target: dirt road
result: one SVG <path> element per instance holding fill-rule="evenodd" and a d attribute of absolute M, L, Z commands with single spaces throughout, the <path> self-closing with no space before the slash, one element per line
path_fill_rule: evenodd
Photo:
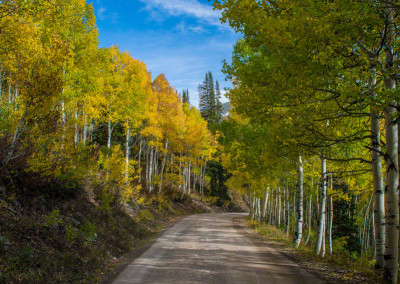
<path fill-rule="evenodd" d="M 161 234 L 149 249 L 136 259 L 122 271 L 113 283 L 182 283 L 186 284 L 193 283 L 237 284 L 270 283 L 310 283 L 315 284 L 323 282 L 307 273 L 276 250 L 270 247 L 261 246 L 246 229 L 240 219 L 246 216 L 242 214 L 205 214 L 191 216 L 181 220 Z"/>

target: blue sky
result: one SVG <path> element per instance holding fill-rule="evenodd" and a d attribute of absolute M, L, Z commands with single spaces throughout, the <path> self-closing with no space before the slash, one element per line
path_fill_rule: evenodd
<path fill-rule="evenodd" d="M 100 46 L 105 47 L 118 44 L 123 51 L 127 50 L 134 58 L 145 62 L 148 68 L 152 73 L 154 79 L 159 73 L 164 73 L 172 86 L 176 87 L 179 92 L 183 89 L 189 88 L 191 104 L 198 106 L 197 86 L 204 80 L 206 72 L 211 71 L 220 84 L 222 88 L 232 86 L 221 72 L 223 59 L 230 61 L 233 45 L 238 37 L 229 26 L 220 24 L 220 13 L 212 10 L 212 2 L 205 0 L 92 0 L 97 20 L 97 24 L 100 34 Z"/>

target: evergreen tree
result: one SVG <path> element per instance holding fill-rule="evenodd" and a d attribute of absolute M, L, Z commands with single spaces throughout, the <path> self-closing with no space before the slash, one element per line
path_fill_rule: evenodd
<path fill-rule="evenodd" d="M 216 110 L 216 121 L 219 123 L 222 119 L 222 104 L 220 100 L 221 100 L 221 94 L 218 80 L 217 79 L 215 86 L 215 92 Z"/>
<path fill-rule="evenodd" d="M 221 96 L 219 88 L 219 84 L 217 81 L 214 88 L 214 82 L 213 77 L 211 72 L 207 72 L 205 79 L 199 86 L 200 109 L 202 116 L 209 124 L 218 124 L 221 120 L 222 116 L 221 115 L 222 110 L 222 106 L 220 102 L 220 98 Z"/>
<path fill-rule="evenodd" d="M 208 72 L 208 77 L 207 86 L 209 101 L 209 116 L 211 124 L 216 122 L 216 100 L 215 93 L 214 82 L 213 77 L 211 72 Z"/>
<path fill-rule="evenodd" d="M 189 92 L 187 88 L 186 90 L 183 90 L 182 93 L 182 103 L 186 103 L 190 104 Z"/>
<path fill-rule="evenodd" d="M 208 89 L 208 83 L 209 79 L 208 74 L 207 72 L 206 75 L 205 79 L 202 84 L 200 84 L 198 88 L 199 98 L 200 102 L 199 103 L 200 111 L 203 118 L 208 122 L 210 122 L 210 99 Z"/>

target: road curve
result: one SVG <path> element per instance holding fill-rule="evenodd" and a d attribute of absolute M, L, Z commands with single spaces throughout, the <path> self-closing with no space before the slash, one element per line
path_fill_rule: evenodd
<path fill-rule="evenodd" d="M 315 284 L 323 282 L 307 273 L 275 249 L 271 247 L 262 246 L 247 232 L 240 219 L 246 216 L 242 214 L 235 214 L 226 213 L 222 214 L 210 214 L 194 215 L 183 219 L 162 233 L 156 240 L 153 245 L 124 269 L 112 283 L 138 283 L 142 284 L 151 283 L 185 284 L 194 283 L 236 284 L 271 283 L 283 284 L 288 283 L 304 284 L 309 283 Z"/>

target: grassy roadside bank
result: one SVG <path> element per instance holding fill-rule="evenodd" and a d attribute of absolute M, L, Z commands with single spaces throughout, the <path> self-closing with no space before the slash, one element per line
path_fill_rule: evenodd
<path fill-rule="evenodd" d="M 73 189 L 69 191 L 68 195 L 30 194 L 13 194 L 0 198 L 0 283 L 97 283 L 106 275 L 122 263 L 130 254 L 134 250 L 145 246 L 150 240 L 173 220 L 181 216 L 218 210 L 225 210 L 212 206 L 212 201 L 198 196 L 188 197 L 181 201 L 162 196 L 155 195 L 146 197 L 140 204 L 130 204 L 122 206 L 102 206 L 100 201 L 90 197 L 86 192 Z"/>
<path fill-rule="evenodd" d="M 381 279 L 374 269 L 374 263 L 354 256 L 348 255 L 346 252 L 333 254 L 331 257 L 327 251 L 324 258 L 315 255 L 313 246 L 309 243 L 296 248 L 293 243 L 293 237 L 287 235 L 276 227 L 260 222 L 247 219 L 247 225 L 255 235 L 267 245 L 277 248 L 288 257 L 309 272 L 321 278 L 327 283 L 380 283 Z"/>

